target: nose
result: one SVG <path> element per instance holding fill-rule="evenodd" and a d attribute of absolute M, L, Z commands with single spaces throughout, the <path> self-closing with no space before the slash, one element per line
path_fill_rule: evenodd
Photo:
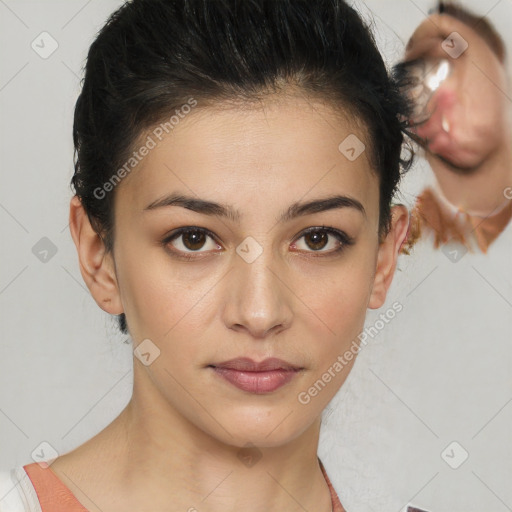
<path fill-rule="evenodd" d="M 226 301 L 224 305 L 223 318 L 225 325 L 229 328 L 240 332 L 244 331 L 254 338 L 263 339 L 289 328 L 292 318 L 291 302 L 293 298 L 293 292 L 283 272 L 278 269 L 275 259 L 264 251 L 253 261 L 249 263 L 236 254 L 225 291 Z"/>
<path fill-rule="evenodd" d="M 431 139 L 443 130 L 450 131 L 445 124 L 448 117 L 453 118 L 453 108 L 457 100 L 454 91 L 444 83 L 433 95 L 428 105 L 429 114 L 426 120 L 420 124 L 414 127 L 414 131 L 419 138 L 426 140 Z"/>

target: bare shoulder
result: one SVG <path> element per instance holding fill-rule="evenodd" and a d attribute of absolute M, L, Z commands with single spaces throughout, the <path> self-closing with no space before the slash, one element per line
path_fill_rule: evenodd
<path fill-rule="evenodd" d="M 122 446 L 114 440 L 112 432 L 107 430 L 101 432 L 83 444 L 71 451 L 56 458 L 50 466 L 51 470 L 89 512 L 101 512 L 106 504 L 110 504 L 119 494 L 122 474 Z"/>

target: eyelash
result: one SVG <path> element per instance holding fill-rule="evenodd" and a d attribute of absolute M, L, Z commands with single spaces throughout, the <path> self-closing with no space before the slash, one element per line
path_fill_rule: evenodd
<path fill-rule="evenodd" d="M 355 240 L 342 231 L 322 225 L 323 226 L 312 227 L 303 231 L 299 237 L 295 239 L 294 243 L 310 233 L 323 232 L 334 236 L 341 244 L 337 249 L 329 251 L 304 251 L 313 254 L 309 257 L 328 257 L 342 252 L 349 246 L 354 244 Z M 200 233 L 208 236 L 217 243 L 216 236 L 210 231 L 204 228 L 190 226 L 188 227 L 180 228 L 166 236 L 161 242 L 162 246 L 168 248 L 169 243 L 183 235 L 191 233 Z M 174 249 L 168 249 L 172 254 L 173 257 L 189 261 L 199 258 L 193 254 L 202 254 L 198 251 L 193 251 L 189 253 Z"/>

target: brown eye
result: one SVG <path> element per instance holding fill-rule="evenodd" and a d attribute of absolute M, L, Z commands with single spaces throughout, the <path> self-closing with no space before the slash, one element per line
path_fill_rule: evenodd
<path fill-rule="evenodd" d="M 183 243 L 186 248 L 195 251 L 200 249 L 204 245 L 206 238 L 205 234 L 199 231 L 189 231 L 181 235 L 182 237 Z"/>
<path fill-rule="evenodd" d="M 345 247 L 353 244 L 354 240 L 344 233 L 333 228 L 317 227 L 312 227 L 305 232 L 297 240 L 304 239 L 303 247 L 299 247 L 298 241 L 293 243 L 295 247 L 302 251 L 309 252 L 318 252 L 327 255 L 339 252 L 345 248 Z M 322 250 L 330 245 L 332 250 Z"/>
<path fill-rule="evenodd" d="M 305 239 L 306 243 L 311 249 L 315 250 L 319 250 L 324 248 L 327 244 L 329 239 L 329 235 L 327 235 L 325 231 L 314 231 L 316 232 L 311 232 L 305 235 Z"/>
<path fill-rule="evenodd" d="M 162 243 L 166 246 L 170 248 L 171 251 L 178 254 L 182 252 L 185 257 L 188 254 L 196 252 L 201 253 L 208 252 L 200 250 L 204 248 L 209 249 L 218 249 L 220 246 L 215 241 L 213 235 L 203 228 L 187 227 L 176 231 L 164 239 Z"/>

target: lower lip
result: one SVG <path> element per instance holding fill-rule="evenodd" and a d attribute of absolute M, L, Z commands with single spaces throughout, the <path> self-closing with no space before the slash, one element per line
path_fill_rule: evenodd
<path fill-rule="evenodd" d="M 297 372 L 292 370 L 277 370 L 256 372 L 242 371 L 225 368 L 213 367 L 213 370 L 220 376 L 241 390 L 257 394 L 273 392 L 293 379 Z"/>

